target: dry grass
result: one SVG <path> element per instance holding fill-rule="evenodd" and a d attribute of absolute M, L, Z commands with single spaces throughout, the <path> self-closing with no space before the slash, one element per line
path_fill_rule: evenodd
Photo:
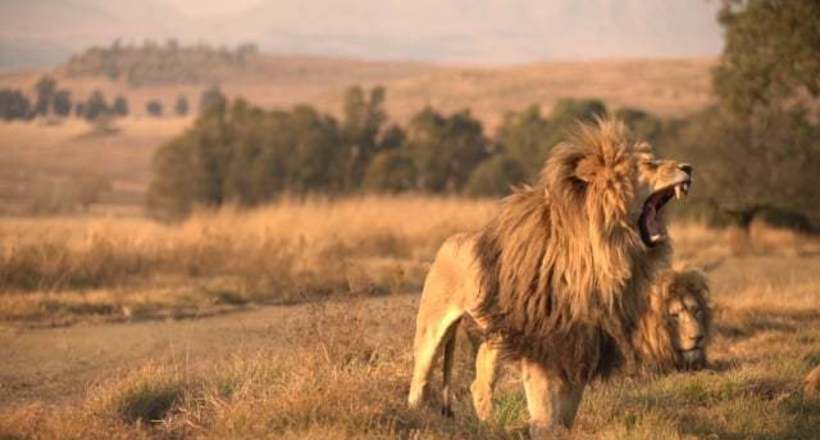
<path fill-rule="evenodd" d="M 261 299 L 279 298 L 295 286 L 317 284 L 346 293 L 343 301 L 311 302 L 287 309 L 297 320 L 270 324 L 276 336 L 263 346 L 242 345 L 193 363 L 184 352 L 165 360 L 149 359 L 140 367 L 98 377 L 88 389 L 55 402 L 48 397 L 17 402 L 0 409 L 0 438 L 526 438 L 526 408 L 517 374 L 506 374 L 498 389 L 495 419 L 485 426 L 476 421 L 469 402 L 469 350 L 461 337 L 456 366 L 456 418 L 439 417 L 435 407 L 414 411 L 404 405 L 411 367 L 410 349 L 417 298 L 405 295 L 372 297 L 356 285 L 354 273 L 364 277 L 360 285 L 415 291 L 436 246 L 454 230 L 475 228 L 486 220 L 492 203 L 411 197 L 398 199 L 367 198 L 338 201 L 285 202 L 256 211 L 203 214 L 180 226 L 161 226 L 140 220 L 24 220 L 2 222 L 2 243 L 14 242 L 42 260 L 25 260 L 54 292 L 24 291 L 3 294 L 2 311 L 9 320 L 9 298 L 35 305 L 45 299 L 86 301 L 98 294 L 115 309 L 144 294 L 156 300 L 162 297 L 172 306 L 185 297 L 175 286 L 207 285 L 214 278 L 236 287 L 237 296 L 269 291 Z M 730 255 L 728 234 L 688 223 L 672 229 L 680 259 L 710 271 L 716 328 L 711 353 L 713 368 L 702 372 L 655 377 L 625 377 L 593 385 L 585 397 L 574 434 L 576 438 L 633 439 L 725 438 L 814 439 L 820 422 L 820 400 L 802 394 L 803 377 L 820 362 L 820 256 Z M 74 274 L 82 266 L 66 256 L 81 258 L 82 265 L 119 267 L 102 270 L 107 287 L 78 293 Z M 391 271 L 402 267 L 401 281 L 389 281 Z M 5 250 L 3 268 L 18 253 Z M 274 282 L 260 280 L 268 273 L 282 278 Z M 256 281 L 283 291 L 257 288 Z M 23 313 L 19 319 L 43 319 Z M 165 285 L 162 295 L 150 292 Z"/>
<path fill-rule="evenodd" d="M 0 297 L 0 320 L 58 323 L 70 322 L 82 316 L 115 319 L 200 312 L 214 306 L 239 306 L 253 302 L 293 302 L 341 292 L 388 292 L 419 288 L 426 266 L 443 238 L 463 228 L 476 229 L 487 217 L 493 203 L 452 199 L 409 196 L 398 198 L 365 197 L 334 202 L 318 199 L 302 202 L 286 200 L 270 207 L 247 212 L 227 208 L 215 213 L 200 213 L 179 226 L 165 226 L 141 219 L 67 218 L 31 219 L 8 219 L 0 222 L 0 290 L 8 292 Z"/>

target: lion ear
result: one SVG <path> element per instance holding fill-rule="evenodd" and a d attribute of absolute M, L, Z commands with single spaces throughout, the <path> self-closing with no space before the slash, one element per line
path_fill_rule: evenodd
<path fill-rule="evenodd" d="M 582 181 L 588 183 L 593 180 L 600 169 L 600 164 L 593 157 L 587 157 L 580 160 L 577 165 L 574 173 L 577 178 Z"/>

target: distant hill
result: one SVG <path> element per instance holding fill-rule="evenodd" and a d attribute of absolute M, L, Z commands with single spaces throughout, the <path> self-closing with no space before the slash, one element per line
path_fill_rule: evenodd
<path fill-rule="evenodd" d="M 651 0 L 553 0 L 545 3 L 520 0 L 420 0 L 410 2 L 395 0 L 324 0 L 320 2 L 289 0 L 243 1 L 244 9 L 225 2 L 208 15 L 190 14 L 185 10 L 203 7 L 195 0 L 146 0 L 138 2 L 113 2 L 105 0 L 3 0 L 0 5 L 0 68 L 64 63 L 68 50 L 79 51 L 91 45 L 107 45 L 119 37 L 125 42 L 142 42 L 146 37 L 161 43 L 171 37 L 185 43 L 205 42 L 215 46 L 257 42 L 262 52 L 297 53 L 374 59 L 417 60 L 488 64 L 616 57 L 684 57 L 717 55 L 721 46 L 721 33 L 714 16 L 720 2 L 703 0 L 666 2 Z"/>

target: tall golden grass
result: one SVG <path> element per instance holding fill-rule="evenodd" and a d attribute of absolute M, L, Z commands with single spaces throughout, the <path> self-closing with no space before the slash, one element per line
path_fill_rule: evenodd
<path fill-rule="evenodd" d="M 0 222 L 0 290 L 8 293 L 0 297 L 0 317 L 16 320 L 77 315 L 139 316 L 173 308 L 186 309 L 220 305 L 239 305 L 251 302 L 290 302 L 339 292 L 356 291 L 396 291 L 419 285 L 427 263 L 445 237 L 459 230 L 477 229 L 489 216 L 492 203 L 452 198 L 366 196 L 335 201 L 319 198 L 302 201 L 284 200 L 267 207 L 245 212 L 230 207 L 214 212 L 199 212 L 180 225 L 163 225 L 144 219 L 66 218 L 28 219 L 7 219 Z"/>

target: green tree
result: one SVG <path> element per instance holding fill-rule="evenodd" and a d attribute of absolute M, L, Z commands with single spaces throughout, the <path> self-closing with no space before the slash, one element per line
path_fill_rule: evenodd
<path fill-rule="evenodd" d="M 415 163 L 417 174 L 416 189 L 438 192 L 455 192 L 460 191 L 472 172 L 474 167 L 489 154 L 488 142 L 483 133 L 481 122 L 471 116 L 468 110 L 455 113 L 448 117 L 438 113 L 430 107 L 426 107 L 412 118 L 409 125 L 405 145 L 408 153 Z"/>
<path fill-rule="evenodd" d="M 385 91 L 383 87 L 374 87 L 370 92 L 369 97 L 365 95 L 365 91 L 359 86 L 355 86 L 348 89 L 345 94 L 341 127 L 342 140 L 344 149 L 342 161 L 346 166 L 344 188 L 351 190 L 360 187 L 366 169 L 373 156 L 378 150 L 380 146 L 378 136 L 386 117 L 383 107 L 385 96 Z"/>
<path fill-rule="evenodd" d="M 526 175 L 524 170 L 518 162 L 502 154 L 498 154 L 485 160 L 477 166 L 471 175 L 466 187 L 467 194 L 475 196 L 502 196 L 508 194 L 513 186 L 520 184 L 525 178 Z"/>
<path fill-rule="evenodd" d="M 179 116 L 186 116 L 189 111 L 189 103 L 187 98 L 183 95 L 179 95 L 176 100 L 174 109 L 176 114 Z"/>
<path fill-rule="evenodd" d="M 553 147 L 556 140 L 556 130 L 547 119 L 542 117 L 538 105 L 533 105 L 520 112 L 507 114 L 499 130 L 499 140 L 508 155 L 508 159 L 515 161 L 527 176 L 536 176 L 543 165 L 549 151 Z"/>
<path fill-rule="evenodd" d="M 122 95 L 118 95 L 115 99 L 113 106 L 113 113 L 121 117 L 127 116 L 129 112 L 129 108 L 128 101 Z"/>
<path fill-rule="evenodd" d="M 636 138 L 647 141 L 655 145 L 663 133 L 664 126 L 662 120 L 642 110 L 628 107 L 618 109 L 614 112 L 614 116 L 624 122 Z"/>
<path fill-rule="evenodd" d="M 565 125 L 579 121 L 590 121 L 598 117 L 602 117 L 606 115 L 607 109 L 603 101 L 596 99 L 579 99 L 565 98 L 557 101 L 552 110 L 549 117 L 550 121 L 558 125 Z"/>
<path fill-rule="evenodd" d="M 714 72 L 714 88 L 719 99 L 718 106 L 694 117 L 680 133 L 681 156 L 692 157 L 698 174 L 698 196 L 718 211 L 729 214 L 743 226 L 762 208 L 784 209 L 800 211 L 816 218 L 820 217 L 820 195 L 812 189 L 820 186 L 820 129 L 817 122 L 820 86 L 820 3 L 813 0 L 778 1 L 773 0 L 726 1 L 718 19 L 725 28 L 725 46 L 719 65 Z"/>
<path fill-rule="evenodd" d="M 224 112 L 225 108 L 227 105 L 227 99 L 220 89 L 218 85 L 214 85 L 202 92 L 199 102 L 199 107 L 201 115 L 212 111 L 217 112 Z"/>
<path fill-rule="evenodd" d="M 416 182 L 416 169 L 412 159 L 402 152 L 395 150 L 385 150 L 376 154 L 367 169 L 363 183 L 363 188 L 369 191 L 394 193 L 413 189 Z"/>
<path fill-rule="evenodd" d="M 164 219 L 177 219 L 187 216 L 195 205 L 198 191 L 195 187 L 197 182 L 191 178 L 191 172 L 197 166 L 196 159 L 196 133 L 192 130 L 188 130 L 182 135 L 177 137 L 158 148 L 152 159 L 152 177 L 146 195 L 146 206 L 148 213 L 154 217 Z"/>
<path fill-rule="evenodd" d="M 714 72 L 714 88 L 723 105 L 734 114 L 746 118 L 757 112 L 766 112 L 796 105 L 817 111 L 820 91 L 820 9 L 820 2 L 813 0 L 736 0 L 725 2 L 718 19 L 725 28 L 725 44 L 720 64 Z"/>
<path fill-rule="evenodd" d="M 33 116 L 32 106 L 29 100 L 22 91 L 18 90 L 4 89 L 0 91 L 0 118 L 5 120 L 22 119 L 27 119 Z"/>
<path fill-rule="evenodd" d="M 45 116 L 49 114 L 53 104 L 54 95 L 57 89 L 57 84 L 55 79 L 47 75 L 39 79 L 35 86 L 36 96 L 37 94 L 36 101 L 34 108 L 35 115 Z"/>
<path fill-rule="evenodd" d="M 68 90 L 62 89 L 55 92 L 53 99 L 53 106 L 55 114 L 62 117 L 66 117 L 70 115 L 72 109 L 71 92 Z"/>
<path fill-rule="evenodd" d="M 83 112 L 84 117 L 89 120 L 94 120 L 101 116 L 106 115 L 110 113 L 110 109 L 101 91 L 95 90 L 88 99 L 85 104 Z"/>
<path fill-rule="evenodd" d="M 151 100 L 146 103 L 146 110 L 149 115 L 156 117 L 161 117 L 163 113 L 163 107 L 162 103 L 158 100 Z"/>

